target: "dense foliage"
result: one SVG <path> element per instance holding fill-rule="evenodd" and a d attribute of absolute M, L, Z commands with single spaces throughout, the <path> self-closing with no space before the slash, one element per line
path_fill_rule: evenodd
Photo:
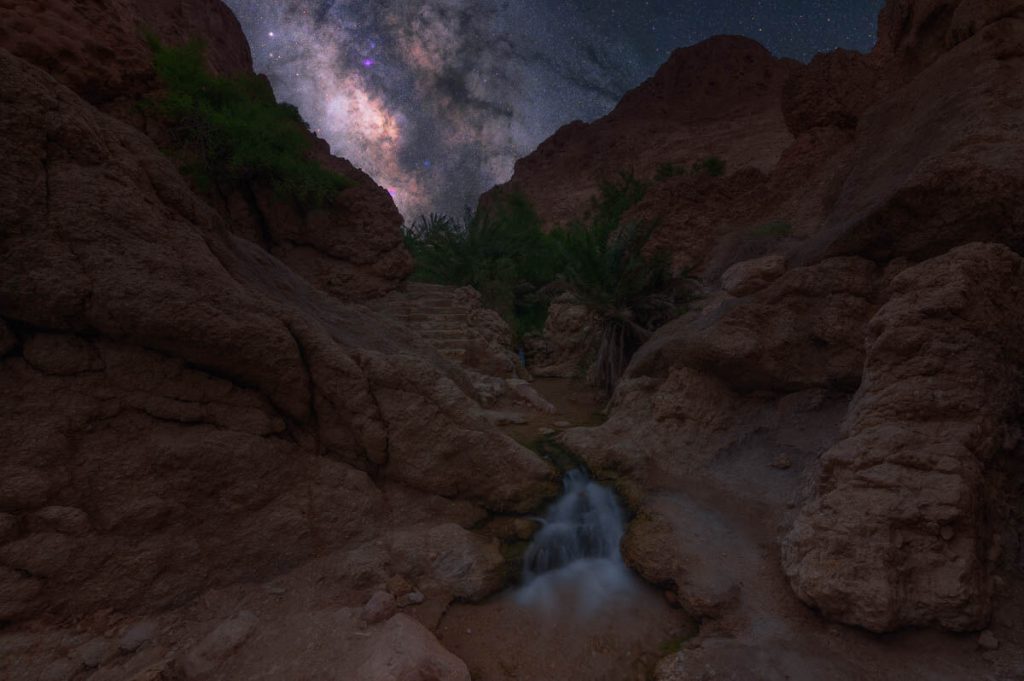
<path fill-rule="evenodd" d="M 670 258 L 665 251 L 649 250 L 649 241 L 657 222 L 623 222 L 624 214 L 644 197 L 647 185 L 625 172 L 616 181 L 605 182 L 587 220 L 575 223 L 554 233 L 564 260 L 562 276 L 579 302 L 587 307 L 599 320 L 595 343 L 595 356 L 590 372 L 591 381 L 610 392 L 620 378 L 633 354 L 650 336 L 654 330 L 674 317 L 689 300 L 689 277 L 672 273 Z"/>
<path fill-rule="evenodd" d="M 505 196 L 488 210 L 466 216 L 462 222 L 440 214 L 422 217 L 406 230 L 406 241 L 417 262 L 416 279 L 453 285 L 472 285 L 482 293 L 485 303 L 500 312 L 520 335 L 542 329 L 552 294 L 568 290 L 600 320 L 594 338 L 594 358 L 589 374 L 593 382 L 611 391 L 635 351 L 650 335 L 653 330 L 676 315 L 688 296 L 687 278 L 674 276 L 666 253 L 646 251 L 655 222 L 626 223 L 623 216 L 644 197 L 648 185 L 628 173 L 601 184 L 600 193 L 583 219 L 545 235 L 539 217 L 523 197 Z"/>
<path fill-rule="evenodd" d="M 309 158 L 310 140 L 307 127 L 295 107 L 277 102 L 268 82 L 255 75 L 224 77 L 212 74 L 206 66 L 202 44 L 195 42 L 175 47 L 165 46 L 153 40 L 154 66 L 164 90 L 148 103 L 167 125 L 176 143 L 176 151 L 183 163 L 183 168 L 203 189 L 214 189 L 240 181 L 261 181 L 272 185 L 279 194 L 312 204 L 324 203 L 350 184 L 349 180 L 325 169 Z"/>
<path fill-rule="evenodd" d="M 542 231 L 539 217 L 526 200 L 514 195 L 500 198 L 493 207 L 475 214 L 469 213 L 460 221 L 447 216 L 434 214 L 422 217 L 406 230 L 406 243 L 416 261 L 417 267 L 414 278 L 422 281 L 453 285 L 470 285 L 480 291 L 486 305 L 500 312 L 510 323 L 519 336 L 542 328 L 547 305 L 539 290 L 555 279 L 559 269 L 559 259 L 550 237 Z"/>

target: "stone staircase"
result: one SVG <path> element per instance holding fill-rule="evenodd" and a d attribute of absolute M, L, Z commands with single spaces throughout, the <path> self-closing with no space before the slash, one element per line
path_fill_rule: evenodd
<path fill-rule="evenodd" d="M 402 290 L 391 293 L 379 300 L 379 311 L 409 327 L 427 341 L 441 354 L 450 360 L 480 373 L 506 378 L 515 375 L 516 359 L 511 350 L 511 331 L 498 314 L 483 307 L 478 293 L 473 289 L 421 283 L 407 283 Z"/>

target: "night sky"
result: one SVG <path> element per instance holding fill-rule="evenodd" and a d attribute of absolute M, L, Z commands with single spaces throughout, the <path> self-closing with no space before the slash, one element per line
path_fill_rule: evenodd
<path fill-rule="evenodd" d="M 690 45 L 716 34 L 741 34 L 757 39 L 777 55 L 807 60 L 817 52 L 841 47 L 866 51 L 875 43 L 877 16 L 885 0 L 466 0 L 226 0 L 240 19 L 251 44 L 257 71 L 268 74 L 279 98 L 297 105 L 310 125 L 331 144 L 334 153 L 349 159 L 390 190 L 407 220 L 434 210 L 458 215 L 484 191 L 510 177 L 514 161 L 527 154 L 562 125 L 575 119 L 591 120 L 607 113 L 625 92 L 652 75 L 674 48 Z"/>

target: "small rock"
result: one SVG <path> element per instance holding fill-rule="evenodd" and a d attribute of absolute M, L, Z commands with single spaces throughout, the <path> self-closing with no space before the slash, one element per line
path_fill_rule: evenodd
<path fill-rule="evenodd" d="M 425 600 L 425 596 L 419 591 L 413 591 L 406 594 L 399 598 L 397 603 L 399 607 L 403 608 L 409 606 L 422 604 Z"/>
<path fill-rule="evenodd" d="M 545 436 L 554 434 L 556 432 L 554 429 L 547 427 L 542 427 L 538 429 L 538 433 Z"/>
<path fill-rule="evenodd" d="M 528 419 L 522 414 L 514 412 L 486 410 L 481 412 L 493 426 L 516 425 L 522 425 L 527 423 Z"/>
<path fill-rule="evenodd" d="M 243 611 L 235 618 L 223 622 L 214 629 L 201 641 L 186 653 L 180 663 L 181 668 L 187 678 L 195 678 L 206 674 L 213 670 L 245 642 L 251 634 L 258 621 L 258 617 L 253 612 Z"/>
<path fill-rule="evenodd" d="M 274 595 L 283 595 L 288 591 L 284 587 L 276 585 L 268 585 L 266 588 L 267 593 Z"/>
<path fill-rule="evenodd" d="M 563 420 L 554 422 L 554 426 L 558 428 L 567 428 L 572 427 L 571 422 Z"/>
<path fill-rule="evenodd" d="M 999 646 L 999 642 L 991 630 L 985 630 L 980 635 L 978 639 L 978 645 L 985 650 L 996 650 Z"/>
<path fill-rule="evenodd" d="M 39 674 L 38 681 L 68 681 L 74 677 L 79 670 L 81 665 L 73 662 L 67 659 L 61 659 L 51 663 Z"/>
<path fill-rule="evenodd" d="M 134 652 L 150 641 L 156 636 L 158 629 L 158 624 L 152 620 L 145 620 L 136 623 L 128 627 L 119 639 L 118 646 L 121 651 L 126 652 Z"/>
<path fill-rule="evenodd" d="M 50 492 L 50 481 L 37 469 L 20 466 L 9 466 L 0 468 L 0 509 L 17 510 L 35 508 L 43 506 Z"/>
<path fill-rule="evenodd" d="M 538 410 L 550 414 L 554 414 L 558 411 L 554 406 L 537 392 L 527 381 L 519 379 L 508 379 L 506 383 L 515 395 Z"/>
<path fill-rule="evenodd" d="M 397 604 L 395 598 L 389 593 L 385 591 L 377 591 L 370 599 L 363 608 L 361 615 L 362 619 L 368 624 L 375 624 L 386 621 L 396 614 L 397 610 Z"/>
<path fill-rule="evenodd" d="M 396 598 L 399 598 L 416 590 L 411 582 L 403 576 L 399 575 L 394 575 L 387 580 L 386 587 L 387 591 Z"/>
<path fill-rule="evenodd" d="M 785 470 L 791 468 L 792 464 L 792 460 L 785 454 L 778 454 L 773 460 L 770 465 L 773 468 L 781 470 Z"/>
<path fill-rule="evenodd" d="M 672 606 L 677 608 L 680 604 L 679 599 L 676 593 L 670 590 L 663 591 L 664 599 Z"/>
<path fill-rule="evenodd" d="M 952 540 L 955 534 L 953 528 L 949 526 L 943 526 L 940 533 L 943 540 L 948 541 Z"/>
<path fill-rule="evenodd" d="M 786 270 L 786 262 L 784 257 L 780 255 L 768 255 L 763 257 L 737 263 L 730 267 L 721 277 L 721 285 L 724 290 L 734 296 L 742 296 L 750 294 L 762 289 L 783 275 Z"/>
<path fill-rule="evenodd" d="M 87 515 L 83 510 L 71 507 L 55 506 L 48 506 L 30 515 L 28 519 L 29 530 L 33 532 L 56 532 L 69 535 L 78 536 L 88 533 L 90 529 L 90 523 Z"/>
<path fill-rule="evenodd" d="M 75 655 L 84 666 L 88 668 L 94 668 L 99 666 L 113 657 L 116 653 L 116 648 L 112 642 L 102 637 L 97 637 L 78 647 L 75 651 Z"/>

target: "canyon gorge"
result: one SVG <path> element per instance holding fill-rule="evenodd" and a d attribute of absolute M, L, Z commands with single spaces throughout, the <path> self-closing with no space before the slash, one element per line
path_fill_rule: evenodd
<path fill-rule="evenodd" d="M 752 39 L 724 35 L 681 49 L 601 120 L 569 123 L 516 164 L 512 178 L 480 198 L 483 209 L 513 195 L 527 199 L 548 231 L 586 214 L 604 179 L 628 168 L 650 186 L 624 218 L 653 225 L 649 241 L 694 282 L 694 300 L 639 346 L 610 396 L 577 380 L 595 320 L 567 295 L 553 300 L 543 332 L 524 344 L 476 290 L 415 281 L 401 216 L 387 190 L 302 127 L 304 157 L 347 183 L 326 201 L 301 201 L 255 176 L 206 185 L 182 170 L 178 133 L 151 106 L 164 87 L 154 67 L 154 46 L 202 41 L 204 68 L 264 88 L 238 20 L 220 0 L 0 0 L 0 620 L 0 678 L 16 681 L 294 680 L 393 681 L 638 681 L 854 680 L 1020 681 L 1024 672 L 1024 0 L 887 0 L 870 54 L 836 49 L 805 63 L 776 57 Z M 710 157 L 722 161 L 721 173 L 695 170 Z"/>

